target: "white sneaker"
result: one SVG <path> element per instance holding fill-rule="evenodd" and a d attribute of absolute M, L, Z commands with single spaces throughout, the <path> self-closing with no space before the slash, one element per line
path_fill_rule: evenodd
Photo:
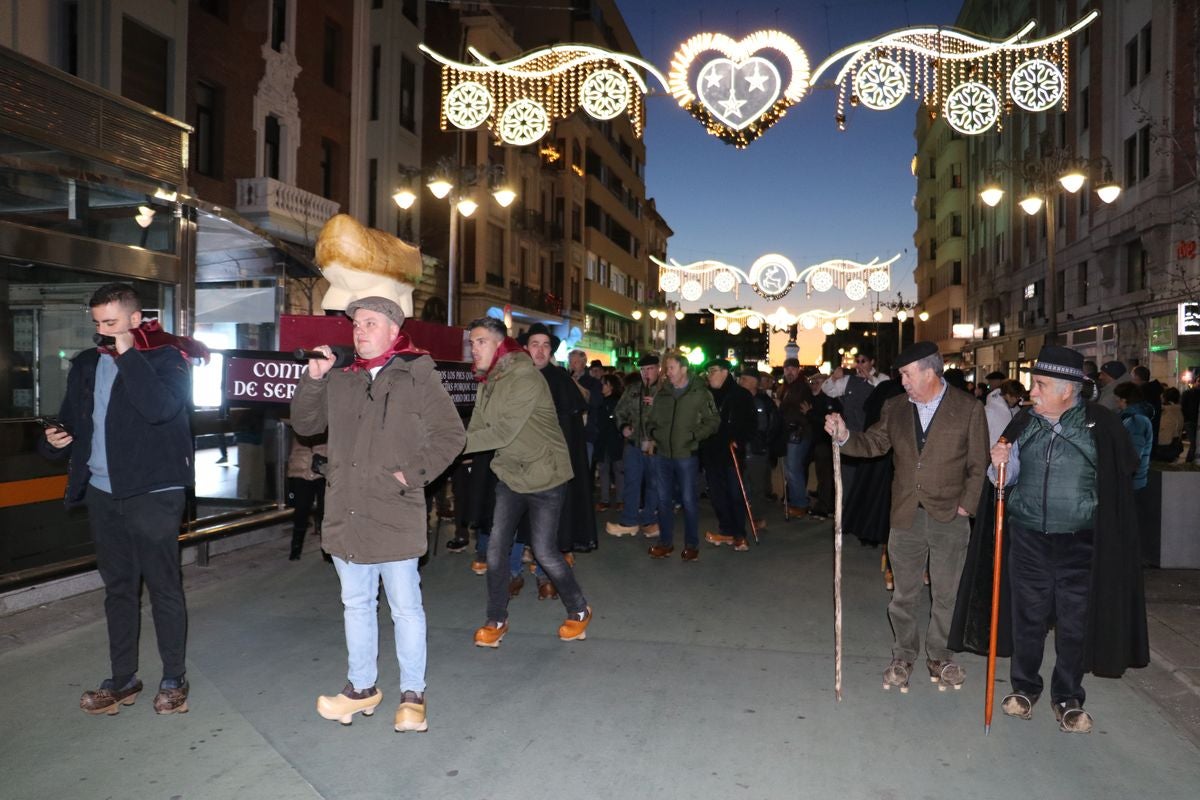
<path fill-rule="evenodd" d="M 618 522 L 610 522 L 606 523 L 605 529 L 606 533 L 615 536 L 636 535 L 640 529 L 637 525 L 629 526 L 623 525 Z"/>

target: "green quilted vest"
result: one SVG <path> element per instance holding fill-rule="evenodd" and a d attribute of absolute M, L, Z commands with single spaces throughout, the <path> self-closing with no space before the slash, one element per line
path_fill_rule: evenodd
<path fill-rule="evenodd" d="M 1087 425 L 1084 407 L 1081 403 L 1065 412 L 1060 419 L 1057 433 L 1053 424 L 1035 413 L 1018 439 L 1018 453 L 1020 468 L 1016 486 L 1011 489 L 1007 505 L 1010 517 L 1027 529 L 1050 533 L 1065 533 L 1092 528 L 1097 501 L 1096 490 L 1096 449 L 1091 430 Z"/>

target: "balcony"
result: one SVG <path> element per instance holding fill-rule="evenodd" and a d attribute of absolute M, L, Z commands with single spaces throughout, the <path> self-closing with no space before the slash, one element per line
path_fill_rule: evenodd
<path fill-rule="evenodd" d="M 238 179 L 236 183 L 237 196 L 236 211 L 244 217 L 266 231 L 284 240 L 306 245 L 312 245 L 325 222 L 339 211 L 340 206 L 337 202 L 271 178 Z"/>
<path fill-rule="evenodd" d="M 511 213 L 512 226 L 514 230 L 526 232 L 551 244 L 558 244 L 562 241 L 564 232 L 562 226 L 554 223 L 542 213 L 522 208 L 515 208 Z"/>
<path fill-rule="evenodd" d="M 563 299 L 556 295 L 533 288 L 528 287 L 512 282 L 510 286 L 510 303 L 521 306 L 527 309 L 544 313 L 557 317 L 562 316 Z"/>

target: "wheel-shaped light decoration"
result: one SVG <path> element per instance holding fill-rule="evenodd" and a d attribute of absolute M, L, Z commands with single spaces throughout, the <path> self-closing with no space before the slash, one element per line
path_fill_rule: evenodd
<path fill-rule="evenodd" d="M 457 85 L 447 93 L 444 102 L 444 109 L 447 120 L 457 128 L 469 130 L 479 127 L 491 116 L 494 106 L 493 98 L 487 88 L 478 82 L 467 81 Z"/>
<path fill-rule="evenodd" d="M 844 331 L 849 329 L 849 319 L 846 317 L 838 317 L 835 321 L 835 329 Z"/>
<path fill-rule="evenodd" d="M 550 123 L 546 109 L 539 103 L 531 99 L 523 98 L 515 101 L 505 109 L 501 117 L 499 130 L 501 138 L 505 143 L 520 146 L 531 144 L 539 140 L 549 131 Z"/>
<path fill-rule="evenodd" d="M 815 328 L 817 323 L 815 318 L 810 315 L 806 315 L 801 317 L 800 321 L 803 327 L 807 330 L 811 330 Z"/>
<path fill-rule="evenodd" d="M 812 289 L 819 292 L 824 292 L 830 290 L 834 284 L 834 279 L 832 274 L 828 271 L 822 269 L 812 274 L 809 280 L 809 284 Z"/>
<path fill-rule="evenodd" d="M 847 282 L 844 290 L 846 295 L 850 300 L 855 301 L 861 300 L 866 296 L 867 290 L 867 284 L 859 278 L 854 278 Z"/>
<path fill-rule="evenodd" d="M 990 129 L 998 119 L 1000 111 L 1000 105 L 996 95 L 987 85 L 976 82 L 968 82 L 956 86 L 948 95 L 945 102 L 944 110 L 947 123 L 958 132 L 969 135 L 981 134 Z"/>
<path fill-rule="evenodd" d="M 630 101 L 630 89 L 628 81 L 622 74 L 614 70 L 603 69 L 593 72 L 584 80 L 580 92 L 580 104 L 589 115 L 597 119 L 605 120 L 615 118 L 626 110 Z"/>
<path fill-rule="evenodd" d="M 718 291 L 727 293 L 733 291 L 737 283 L 737 277 L 727 270 L 722 270 L 715 275 L 713 285 Z"/>
<path fill-rule="evenodd" d="M 856 73 L 853 84 L 855 93 L 862 104 L 871 109 L 881 111 L 895 108 L 909 92 L 909 83 L 907 75 L 900 65 L 888 58 L 871 58 Z"/>
<path fill-rule="evenodd" d="M 887 291 L 890 287 L 890 277 L 888 272 L 884 270 L 877 270 L 869 274 L 867 284 L 871 291 L 880 292 Z"/>
<path fill-rule="evenodd" d="M 699 300 L 703 293 L 703 289 L 699 281 L 692 279 L 682 283 L 681 293 L 684 299 L 693 302 Z"/>
<path fill-rule="evenodd" d="M 1051 62 L 1043 59 L 1033 59 L 1022 63 L 1012 72 L 1008 84 L 1009 94 L 1018 106 L 1028 111 L 1037 112 L 1048 110 L 1062 99 L 1065 89 L 1065 78 L 1058 66 Z"/>
<path fill-rule="evenodd" d="M 661 291 L 671 293 L 678 291 L 680 287 L 681 282 L 679 274 L 675 272 L 664 272 L 659 279 L 659 287 Z"/>

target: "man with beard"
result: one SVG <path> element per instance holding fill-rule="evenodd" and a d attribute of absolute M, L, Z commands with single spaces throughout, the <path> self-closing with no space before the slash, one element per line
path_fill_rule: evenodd
<path fill-rule="evenodd" d="M 495 451 L 489 466 L 498 478 L 487 557 L 488 602 L 486 623 L 475 632 L 474 643 L 481 647 L 498 647 L 509 628 L 507 611 L 510 585 L 509 558 L 519 522 L 528 513 L 531 543 L 535 558 L 548 575 L 569 615 L 557 631 L 562 641 L 584 640 L 592 612 L 560 547 L 561 509 L 574 471 L 548 384 L 519 343 L 509 337 L 502 321 L 487 316 L 470 322 L 468 329 L 473 361 L 480 384 L 473 413 L 468 427 L 465 453 Z"/>
<path fill-rule="evenodd" d="M 707 482 L 709 497 L 719 522 L 719 532 L 706 532 L 704 540 L 714 545 L 731 545 L 736 552 L 743 552 L 749 549 L 746 538 L 746 503 L 738 472 L 744 468 L 746 444 L 755 435 L 757 414 L 753 396 L 730 377 L 730 363 L 727 359 L 718 358 L 709 362 L 706 369 L 708 384 L 719 418 L 718 431 L 700 443 L 700 455 Z"/>

